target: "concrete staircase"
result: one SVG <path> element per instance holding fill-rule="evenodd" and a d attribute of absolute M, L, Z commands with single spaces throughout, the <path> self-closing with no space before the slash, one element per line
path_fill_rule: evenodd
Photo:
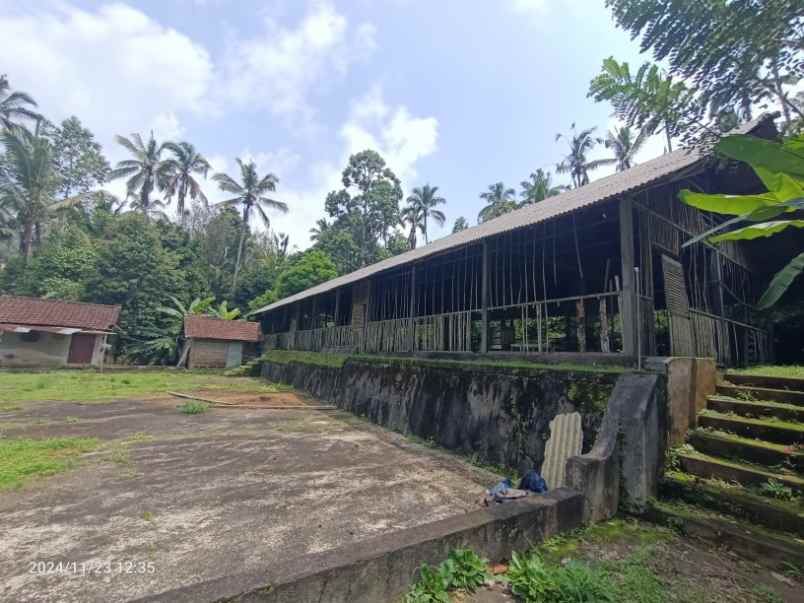
<path fill-rule="evenodd" d="M 693 533 L 720 541 L 774 566 L 804 568 L 804 507 L 802 503 L 804 491 L 804 379 L 781 378 L 727 374 L 715 393 L 707 398 L 707 407 L 698 415 L 698 427 L 689 433 L 687 444 L 673 452 L 661 487 L 662 499 L 655 504 L 654 512 L 663 520 Z"/>

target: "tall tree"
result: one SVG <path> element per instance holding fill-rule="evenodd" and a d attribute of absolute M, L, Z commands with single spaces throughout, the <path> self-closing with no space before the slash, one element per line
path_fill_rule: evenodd
<path fill-rule="evenodd" d="M 179 221 L 182 226 L 186 223 L 185 204 L 188 193 L 193 201 L 200 200 L 206 208 L 208 201 L 194 175 L 202 175 L 205 179 L 210 168 L 208 160 L 199 153 L 192 144 L 185 142 L 176 143 L 172 142 L 165 142 L 161 147 L 174 155 L 164 160 L 161 167 L 167 199 L 171 199 L 175 196 L 177 200 L 176 210 Z"/>
<path fill-rule="evenodd" d="M 387 246 L 389 234 L 399 224 L 400 212 L 399 203 L 402 198 L 402 191 L 399 179 L 376 151 L 366 150 L 351 156 L 342 176 L 343 190 L 329 192 L 325 205 L 328 215 L 336 220 L 337 226 L 350 228 L 352 238 L 360 250 L 360 266 L 365 266 L 377 257 L 379 239 Z"/>
<path fill-rule="evenodd" d="M 14 215 L 15 222 L 20 228 L 20 252 L 26 260 L 31 256 L 36 234 L 52 209 L 53 192 L 56 182 L 53 166 L 50 141 L 37 133 L 33 133 L 21 127 L 13 126 L 0 132 L 0 141 L 6 150 L 6 161 L 0 173 L 0 207 Z"/>
<path fill-rule="evenodd" d="M 469 228 L 469 225 L 467 221 L 463 216 L 459 216 L 455 221 L 452 230 L 453 234 Z"/>
<path fill-rule="evenodd" d="M 57 176 L 59 180 L 57 192 L 61 199 L 66 199 L 79 194 L 85 194 L 105 182 L 111 168 L 103 154 L 101 145 L 95 140 L 94 135 L 89 129 L 85 128 L 76 116 L 64 120 L 53 132 L 51 138 L 53 146 L 53 159 Z"/>
<path fill-rule="evenodd" d="M 0 123 L 4 128 L 8 128 L 22 120 L 29 120 L 38 121 L 42 119 L 41 115 L 33 110 L 37 105 L 33 98 L 28 94 L 24 92 L 11 90 L 9 80 L 5 74 L 0 74 Z"/>
<path fill-rule="evenodd" d="M 139 133 L 135 133 L 129 138 L 118 135 L 114 139 L 132 154 L 133 158 L 120 161 L 117 165 L 109 174 L 109 179 L 128 178 L 126 185 L 128 195 L 137 197 L 136 205 L 147 217 L 153 208 L 161 204 L 152 200 L 151 196 L 154 190 L 162 189 L 164 185 L 161 154 L 162 148 L 155 140 L 152 132 L 146 144 Z"/>
<path fill-rule="evenodd" d="M 635 163 L 634 158 L 644 145 L 647 140 L 646 134 L 644 130 L 635 134 L 633 130 L 627 126 L 620 128 L 615 127 L 613 131 L 608 131 L 604 145 L 613 151 L 617 171 L 624 171 L 631 168 Z"/>
<path fill-rule="evenodd" d="M 220 203 L 220 205 L 240 208 L 242 212 L 242 220 L 231 290 L 233 296 L 237 286 L 238 274 L 240 270 L 244 245 L 253 213 L 257 213 L 266 227 L 270 227 L 270 220 L 265 210 L 275 210 L 285 213 L 289 210 L 286 203 L 266 196 L 270 193 L 274 192 L 278 183 L 278 177 L 271 173 L 260 177 L 257 171 L 256 164 L 252 161 L 245 163 L 238 157 L 237 162 L 240 168 L 240 183 L 225 173 L 216 173 L 212 178 L 218 183 L 220 190 L 236 195 Z"/>
<path fill-rule="evenodd" d="M 516 191 L 512 188 L 507 188 L 502 181 L 488 186 L 488 190 L 478 196 L 485 201 L 486 205 L 481 210 L 478 215 L 478 222 L 482 223 L 514 210 L 518 207 L 515 199 Z"/>
<path fill-rule="evenodd" d="M 798 112 L 788 95 L 789 86 L 802 77 L 804 62 L 801 52 L 801 41 L 804 36 L 804 4 L 799 0 L 682 0 L 670 2 L 666 0 L 605 0 L 617 24 L 630 33 L 632 38 L 639 38 L 642 52 L 652 52 L 656 61 L 667 61 L 672 74 L 696 87 L 700 95 L 702 108 L 714 113 L 732 110 L 743 111 L 752 104 L 773 97 L 782 105 L 788 123 L 792 120 L 791 112 Z"/>
<path fill-rule="evenodd" d="M 407 202 L 411 207 L 415 208 L 415 212 L 420 218 L 420 229 L 425 239 L 425 244 L 429 243 L 428 234 L 428 220 L 431 219 L 440 226 L 444 224 L 446 217 L 442 210 L 437 209 L 437 206 L 446 203 L 446 199 L 438 195 L 438 187 L 426 184 L 422 187 L 417 187 L 413 189 L 412 194 L 408 197 Z"/>
<path fill-rule="evenodd" d="M 604 60 L 600 74 L 591 81 L 588 95 L 598 102 L 603 101 L 610 101 L 616 115 L 630 126 L 638 128 L 648 135 L 664 131 L 668 152 L 673 150 L 673 138 L 697 131 L 700 127 L 701 109 L 695 90 L 670 75 L 664 74 L 657 65 L 645 62 L 632 76 L 629 64 L 610 57 Z"/>
<path fill-rule="evenodd" d="M 522 206 L 538 202 L 559 194 L 567 188 L 565 185 L 552 185 L 552 175 L 540 168 L 535 172 L 530 174 L 529 178 L 520 182 L 521 188 L 520 195 L 523 199 L 521 205 Z"/>
<path fill-rule="evenodd" d="M 408 205 L 401 210 L 401 217 L 400 222 L 403 227 L 409 228 L 407 239 L 408 245 L 410 249 L 415 249 L 417 245 L 417 231 L 422 227 L 421 216 L 416 206 L 412 205 Z"/>
<path fill-rule="evenodd" d="M 589 172 L 602 166 L 612 164 L 616 160 L 610 159 L 589 160 L 587 155 L 601 140 L 592 136 L 596 128 L 585 129 L 578 132 L 573 122 L 570 134 L 556 134 L 556 140 L 563 138 L 567 140 L 569 145 L 569 154 L 556 166 L 557 173 L 570 173 L 573 185 L 577 188 L 590 183 Z"/>
<path fill-rule="evenodd" d="M 309 232 L 311 241 L 316 242 L 320 241 L 321 239 L 331 227 L 331 224 L 324 218 L 319 218 L 316 222 L 314 227 L 310 228 Z"/>

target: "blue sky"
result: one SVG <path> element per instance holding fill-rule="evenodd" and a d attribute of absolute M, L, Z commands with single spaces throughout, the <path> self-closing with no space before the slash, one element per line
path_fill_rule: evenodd
<path fill-rule="evenodd" d="M 447 198 L 448 227 L 461 214 L 473 223 L 482 204 L 477 195 L 496 180 L 514 187 L 537 167 L 552 169 L 566 146 L 554 136 L 576 122 L 579 127 L 598 126 L 601 135 L 614 124 L 609 107 L 586 98 L 588 83 L 608 55 L 636 63 L 644 59 L 626 33 L 616 29 L 602 0 L 498 0 L 494 2 L 446 0 L 326 0 L 167 0 L 135 2 L 30 1 L 0 0 L 0 71 L 8 74 L 13 87 L 31 93 L 51 120 L 75 114 L 97 135 L 111 161 L 123 158 L 123 151 L 113 143 L 113 135 L 153 130 L 157 138 L 192 141 L 213 163 L 213 168 L 234 174 L 234 157 L 247 157 L 281 177 L 277 195 L 292 207 L 288 216 L 274 216 L 274 228 L 290 234 L 292 246 L 308 247 L 307 231 L 323 212 L 325 193 L 338 186 L 340 172 L 350 154 L 370 147 L 380 151 L 402 180 L 405 191 L 429 181 Z M 662 152 L 661 140 L 653 140 L 638 159 L 647 159 Z M 206 188 L 211 199 L 220 199 L 211 182 Z M 121 192 L 120 182 L 108 188 Z"/>

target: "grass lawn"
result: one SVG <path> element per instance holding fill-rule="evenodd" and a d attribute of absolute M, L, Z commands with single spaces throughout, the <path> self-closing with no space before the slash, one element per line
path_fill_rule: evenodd
<path fill-rule="evenodd" d="M 0 410 L 16 410 L 19 402 L 39 400 L 58 401 L 100 402 L 117 399 L 158 397 L 165 396 L 168 391 L 190 392 L 200 390 L 222 390 L 273 393 L 283 388 L 260 379 L 248 377 L 227 377 L 218 372 L 200 371 L 165 370 L 108 371 L 104 373 L 88 370 L 57 370 L 46 372 L 26 372 L 10 371 L 0 373 Z"/>
<path fill-rule="evenodd" d="M 804 379 L 804 365 L 762 365 L 739 369 L 734 369 L 729 371 L 729 373 L 749 375 L 765 375 L 775 377 L 784 377 Z"/>
<path fill-rule="evenodd" d="M 0 490 L 12 488 L 22 485 L 25 481 L 37 476 L 47 476 L 64 471 L 71 467 L 79 454 L 93 450 L 100 444 L 96 438 L 65 438 L 33 439 L 0 439 Z"/>

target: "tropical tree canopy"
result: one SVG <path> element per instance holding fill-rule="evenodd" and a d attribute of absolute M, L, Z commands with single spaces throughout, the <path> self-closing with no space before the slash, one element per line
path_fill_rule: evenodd
<path fill-rule="evenodd" d="M 569 146 L 569 152 L 556 167 L 556 172 L 570 174 L 574 187 L 578 188 L 590 182 L 589 172 L 602 166 L 614 163 L 615 159 L 588 160 L 588 153 L 602 140 L 594 137 L 595 127 L 577 131 L 574 122 L 569 134 L 556 134 L 556 140 L 565 139 Z"/>
<path fill-rule="evenodd" d="M 25 92 L 19 91 L 12 91 L 7 76 L 0 73 L 0 126 L 7 128 L 17 125 L 22 121 L 28 120 L 33 121 L 38 121 L 42 119 L 41 115 L 32 109 L 37 106 L 33 98 Z"/>
<path fill-rule="evenodd" d="M 133 198 L 133 205 L 143 212 L 148 217 L 154 209 L 163 206 L 163 202 L 154 200 L 150 197 L 155 190 L 163 190 L 165 183 L 161 156 L 162 148 L 155 140 L 152 132 L 147 142 L 143 141 L 140 134 L 135 133 L 129 138 L 119 135 L 114 138 L 118 143 L 131 153 L 132 158 L 120 161 L 109 174 L 109 179 L 127 178 L 126 184 L 127 194 Z"/>
<path fill-rule="evenodd" d="M 408 197 L 407 202 L 410 209 L 409 216 L 409 221 L 411 224 L 413 241 L 410 247 L 415 247 L 415 229 L 418 228 L 424 236 L 426 244 L 428 241 L 428 221 L 431 220 L 442 227 L 446 220 L 446 215 L 436 207 L 446 203 L 446 199 L 438 195 L 438 187 L 426 184 L 422 187 L 413 188 L 412 194 Z"/>
<path fill-rule="evenodd" d="M 200 200 L 206 208 L 208 201 L 202 190 L 201 185 L 195 176 L 201 174 L 205 179 L 210 168 L 210 164 L 195 148 L 192 144 L 185 142 L 176 143 L 172 142 L 167 142 L 162 145 L 162 149 L 169 152 L 173 155 L 162 162 L 160 176 L 163 182 L 167 198 L 171 199 L 175 196 L 177 200 L 176 211 L 181 223 L 186 220 L 185 209 L 186 198 L 188 194 L 193 201 Z"/>
<path fill-rule="evenodd" d="M 643 147 L 648 137 L 645 130 L 636 133 L 630 127 L 626 126 L 608 132 L 604 143 L 607 149 L 613 150 L 617 171 L 624 171 L 631 168 L 635 164 L 634 157 Z"/>
<path fill-rule="evenodd" d="M 245 242 L 252 216 L 256 211 L 266 228 L 270 228 L 270 220 L 266 210 L 275 210 L 285 213 L 289 210 L 287 204 L 266 195 L 274 192 L 278 183 L 278 177 L 271 173 L 259 177 L 254 161 L 244 162 L 238 157 L 237 162 L 240 169 L 240 183 L 225 173 L 217 173 L 212 177 L 218 184 L 220 189 L 235 196 L 221 202 L 221 206 L 239 207 L 242 212 L 242 219 L 232 284 L 232 294 L 236 290 Z"/>
<path fill-rule="evenodd" d="M 524 180 L 520 183 L 521 187 L 522 206 L 538 202 L 559 194 L 568 188 L 563 185 L 552 185 L 552 175 L 540 168 L 537 171 L 530 174 L 528 179 Z"/>
<path fill-rule="evenodd" d="M 478 222 L 482 223 L 514 210 L 518 207 L 515 196 L 517 192 L 512 188 L 507 188 L 502 181 L 488 186 L 488 190 L 478 196 L 487 203 L 480 211 L 478 215 Z"/>

